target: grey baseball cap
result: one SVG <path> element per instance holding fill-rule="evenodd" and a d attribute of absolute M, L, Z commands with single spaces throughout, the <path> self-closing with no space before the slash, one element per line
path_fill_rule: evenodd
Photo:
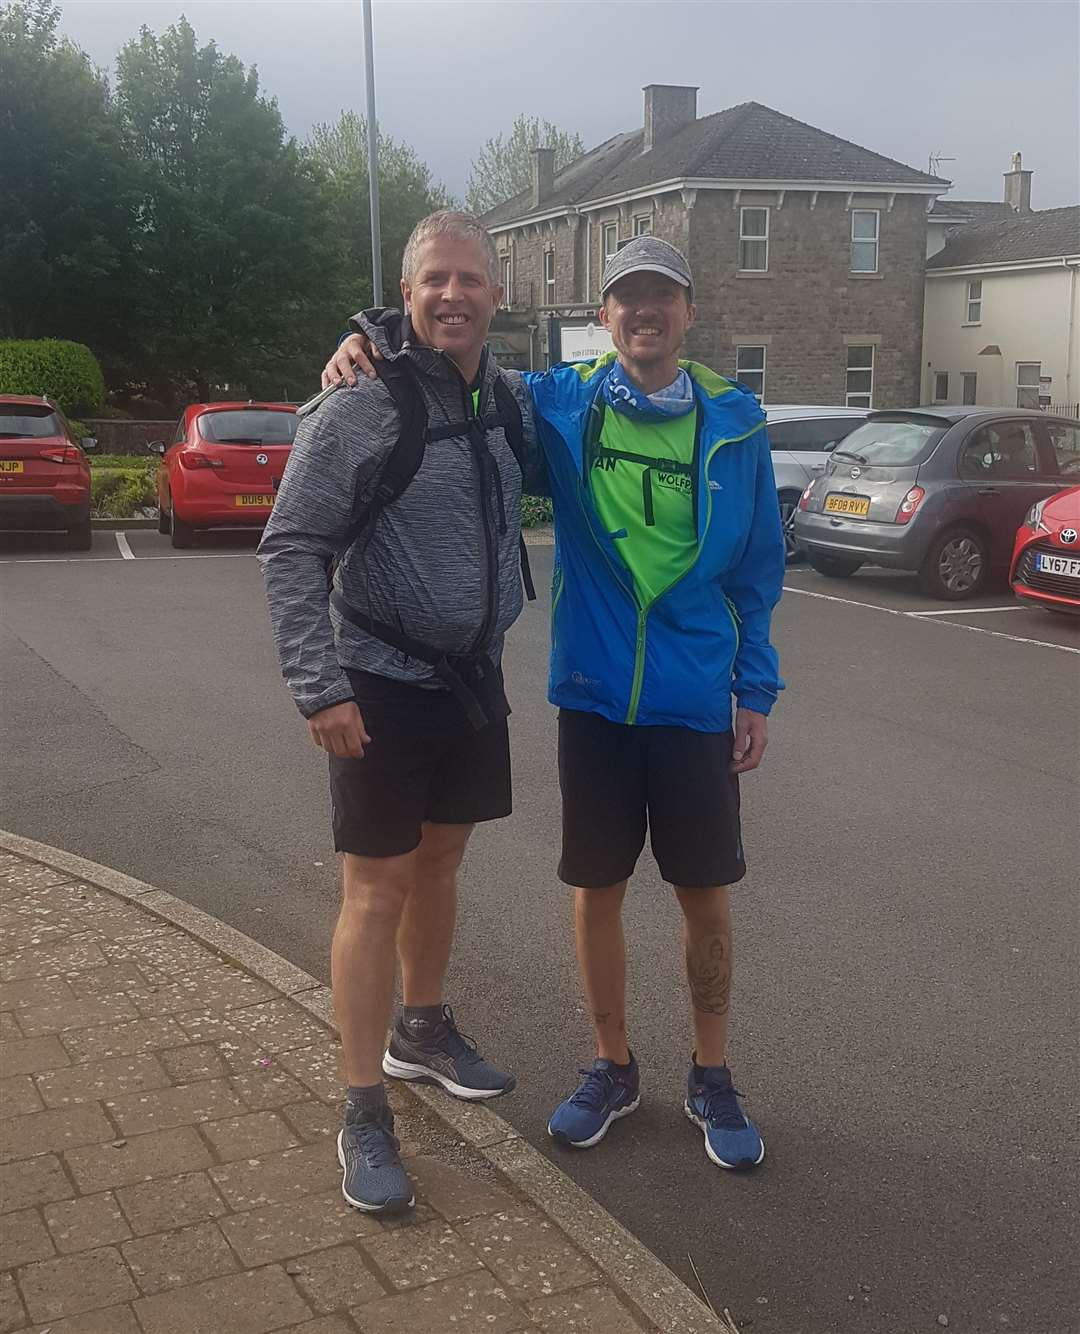
<path fill-rule="evenodd" d="M 634 273 L 645 272 L 654 272 L 673 280 L 688 289 L 692 297 L 692 274 L 685 256 L 673 245 L 657 237 L 649 235 L 634 238 L 613 254 L 605 266 L 602 277 L 601 297 L 619 280 Z"/>

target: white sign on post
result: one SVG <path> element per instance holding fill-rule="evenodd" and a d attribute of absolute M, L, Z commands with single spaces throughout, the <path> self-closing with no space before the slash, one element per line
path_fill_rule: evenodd
<path fill-rule="evenodd" d="M 590 322 L 589 324 L 580 326 L 562 326 L 561 331 L 561 358 L 564 362 L 591 361 L 615 349 L 610 333 L 601 326 Z"/>

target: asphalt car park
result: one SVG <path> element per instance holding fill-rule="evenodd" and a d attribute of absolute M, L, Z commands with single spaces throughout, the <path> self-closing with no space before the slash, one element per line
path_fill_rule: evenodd
<path fill-rule="evenodd" d="M 769 1146 L 762 1169 L 741 1179 L 710 1168 L 680 1108 L 689 1051 L 676 910 L 647 855 L 627 899 L 634 1045 L 645 1077 L 643 1106 L 591 1152 L 560 1154 L 546 1137 L 546 1119 L 588 1054 L 587 1020 L 576 981 L 568 898 L 553 876 L 559 824 L 554 715 L 544 698 L 551 549 L 532 550 L 539 599 L 513 628 L 506 647 L 515 761 L 515 815 L 478 831 L 467 854 L 450 996 L 465 1027 L 518 1076 L 518 1090 L 497 1109 L 693 1285 L 690 1255 L 709 1294 L 752 1334 L 826 1334 L 860 1328 L 895 1334 L 940 1327 L 1061 1334 L 1074 1323 L 1076 1218 L 1063 1183 L 1075 1176 L 1075 957 L 1080 637 L 1073 622 L 1016 603 L 1004 587 L 959 608 L 924 599 L 914 576 L 868 568 L 841 582 L 792 568 L 775 624 L 787 689 L 772 719 L 766 764 L 742 784 L 750 873 L 735 894 L 737 952 L 733 1070 Z M 126 871 L 204 908 L 324 979 L 338 890 L 328 823 L 325 765 L 279 679 L 251 532 L 201 533 L 193 550 L 176 552 L 153 528 L 95 529 L 90 552 L 71 552 L 43 536 L 0 539 L 0 794 L 4 827 Z"/>

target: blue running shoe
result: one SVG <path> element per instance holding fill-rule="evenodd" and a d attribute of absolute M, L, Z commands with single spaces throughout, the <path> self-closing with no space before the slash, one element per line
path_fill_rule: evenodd
<path fill-rule="evenodd" d="M 636 1060 L 631 1056 L 629 1068 L 625 1069 L 606 1059 L 597 1058 L 590 1069 L 582 1069 L 578 1072 L 585 1077 L 574 1093 L 557 1108 L 549 1122 L 548 1134 L 562 1145 L 578 1148 L 586 1148 L 597 1144 L 605 1135 L 612 1121 L 628 1115 L 638 1107 L 640 1101 L 639 1072 Z"/>
<path fill-rule="evenodd" d="M 701 1067 L 693 1062 L 688 1080 L 688 1091 L 684 1109 L 689 1119 L 703 1131 L 707 1156 L 716 1164 L 726 1169 L 749 1169 L 761 1163 L 765 1155 L 764 1143 L 756 1127 L 742 1112 L 738 1101 L 739 1091 L 735 1089 L 727 1066 Z"/>
<path fill-rule="evenodd" d="M 389 1213 L 406 1211 L 414 1205 L 413 1188 L 399 1157 L 400 1143 L 393 1133 L 394 1123 L 393 1115 L 387 1106 L 379 1115 L 347 1113 L 348 1118 L 337 1138 L 338 1161 L 343 1170 L 342 1191 L 345 1201 L 354 1208 L 373 1213 Z"/>
<path fill-rule="evenodd" d="M 443 1006 L 443 1021 L 438 1024 L 420 1024 L 414 1030 L 400 1018 L 396 1022 L 381 1066 L 386 1075 L 407 1081 L 438 1084 L 454 1096 L 466 1100 L 486 1100 L 509 1092 L 516 1086 L 514 1077 L 499 1070 L 479 1054 L 476 1043 L 458 1030 L 451 1007 Z"/>

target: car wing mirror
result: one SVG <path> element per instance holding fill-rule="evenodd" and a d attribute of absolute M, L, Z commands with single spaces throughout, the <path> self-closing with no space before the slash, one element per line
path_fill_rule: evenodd
<path fill-rule="evenodd" d="M 164 441 L 153 441 L 147 442 L 146 447 L 148 451 L 162 456 L 166 451 L 166 445 Z"/>
<path fill-rule="evenodd" d="M 80 444 L 83 450 L 89 452 L 97 449 L 98 442 L 96 438 L 92 436 L 83 436 L 80 440 Z"/>

